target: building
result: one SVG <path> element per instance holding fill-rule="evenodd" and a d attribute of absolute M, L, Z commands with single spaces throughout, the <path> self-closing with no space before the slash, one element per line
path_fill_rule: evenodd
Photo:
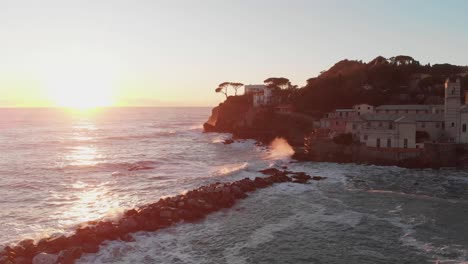
<path fill-rule="evenodd" d="M 273 103 L 273 90 L 264 85 L 245 85 L 245 94 L 252 94 L 253 96 L 253 105 L 254 107 L 258 107 L 270 105 Z"/>
<path fill-rule="evenodd" d="M 468 143 L 468 104 L 461 105 L 462 100 L 460 91 L 461 87 L 459 79 L 453 80 L 448 79 L 445 84 L 444 105 L 383 105 L 375 107 L 366 104 L 356 105 L 351 109 L 339 109 L 326 115 L 321 121 L 321 128 L 325 128 L 330 130 L 329 136 L 332 137 L 338 134 L 345 133 L 351 133 L 355 141 L 359 141 L 369 147 L 382 148 L 396 148 L 400 149 L 423 148 L 425 143 Z"/>

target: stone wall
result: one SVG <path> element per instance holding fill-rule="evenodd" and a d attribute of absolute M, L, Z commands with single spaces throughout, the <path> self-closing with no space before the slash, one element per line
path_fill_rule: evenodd
<path fill-rule="evenodd" d="M 424 149 L 396 149 L 376 148 L 368 147 L 362 144 L 340 145 L 328 139 L 316 139 L 311 142 L 309 142 L 304 154 L 298 154 L 297 157 L 302 160 L 309 160 L 323 162 L 330 162 L 353 163 L 364 164 L 387 165 L 394 165 L 403 167 L 418 168 L 427 168 L 456 167 L 463 168 L 468 167 L 468 149 L 467 145 L 457 144 L 440 144 L 426 143 Z"/>

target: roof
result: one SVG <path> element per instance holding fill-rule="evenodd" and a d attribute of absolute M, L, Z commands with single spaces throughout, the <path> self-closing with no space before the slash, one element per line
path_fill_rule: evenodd
<path fill-rule="evenodd" d="M 366 114 L 360 115 L 360 118 L 365 121 L 394 121 L 401 117 L 401 115 L 393 114 L 379 114 L 370 113 Z"/>
<path fill-rule="evenodd" d="M 444 122 L 444 115 L 438 114 L 429 114 L 427 115 L 408 115 L 402 116 L 402 119 L 395 121 L 398 122 Z"/>
<path fill-rule="evenodd" d="M 444 105 L 383 105 L 375 107 L 376 110 L 429 110 L 433 108 L 444 108 Z"/>
<path fill-rule="evenodd" d="M 365 114 L 360 116 L 361 120 L 366 121 L 390 121 L 402 123 L 411 122 L 443 122 L 444 120 L 444 115 L 440 114 L 436 114 L 414 115 L 408 115 L 388 114 Z"/>

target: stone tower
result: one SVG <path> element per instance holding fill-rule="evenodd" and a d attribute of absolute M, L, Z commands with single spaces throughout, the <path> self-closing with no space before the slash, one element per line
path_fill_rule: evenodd
<path fill-rule="evenodd" d="M 451 142 L 460 142 L 460 111 L 461 103 L 460 88 L 461 90 L 460 83 L 460 79 L 458 79 L 454 82 L 450 78 L 446 80 L 445 87 L 445 129 L 448 136 Z"/>

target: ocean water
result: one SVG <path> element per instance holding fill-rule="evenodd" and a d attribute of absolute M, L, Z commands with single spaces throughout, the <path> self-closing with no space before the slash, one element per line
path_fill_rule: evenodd
<path fill-rule="evenodd" d="M 202 185 L 218 181 L 232 181 L 247 177 L 261 176 L 258 170 L 270 167 L 287 165 L 289 170 L 306 172 L 312 175 L 327 176 L 326 180 L 305 185 L 287 183 L 256 191 L 230 209 L 219 211 L 196 223 L 184 223 L 155 232 L 138 232 L 134 234 L 135 242 L 114 241 L 103 244 L 97 254 L 85 254 L 78 263 L 468 263 L 468 172 L 452 170 L 411 170 L 402 168 L 314 162 L 296 163 L 272 148 L 256 146 L 254 140 L 242 140 L 226 146 L 222 143 L 230 134 L 202 133 L 202 124 L 210 114 L 210 108 L 117 108 L 90 112 L 73 112 L 55 109 L 0 109 L 0 245 L 26 238 L 38 238 L 55 233 L 67 233 L 80 223 L 101 218 L 117 218 L 124 209 L 156 201 L 161 197 L 179 194 Z"/>

